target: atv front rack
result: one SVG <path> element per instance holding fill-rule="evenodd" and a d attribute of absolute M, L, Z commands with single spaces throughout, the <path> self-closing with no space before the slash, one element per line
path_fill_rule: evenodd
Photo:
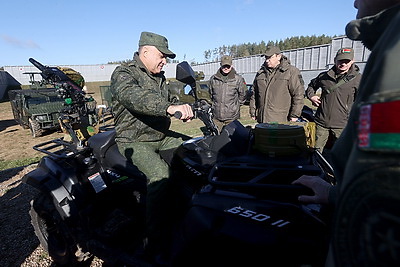
<path fill-rule="evenodd" d="M 44 153 L 53 158 L 56 159 L 68 158 L 76 155 L 77 154 L 81 153 L 84 149 L 77 149 L 74 144 L 71 143 L 66 141 L 62 138 L 57 138 L 59 139 L 53 139 L 53 140 L 41 143 L 34 146 L 33 147 L 34 150 Z"/>

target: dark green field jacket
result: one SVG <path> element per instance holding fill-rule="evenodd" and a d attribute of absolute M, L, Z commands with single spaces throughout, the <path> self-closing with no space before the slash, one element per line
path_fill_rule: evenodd
<path fill-rule="evenodd" d="M 385 102 L 395 98 L 400 99 L 400 75 L 398 71 L 398 66 L 400 58 L 400 15 L 400 5 L 373 16 L 357 20 L 358 24 L 352 25 L 360 35 L 351 38 L 355 40 L 362 40 L 365 46 L 372 50 L 363 73 L 359 88 L 359 92 L 350 114 L 348 123 L 344 131 L 341 136 L 336 142 L 332 151 L 333 163 L 338 184 L 337 188 L 345 189 L 348 183 L 354 178 L 358 177 L 361 173 L 377 166 L 382 166 L 393 161 L 398 162 L 398 157 L 393 157 L 393 154 L 378 154 L 375 152 L 367 152 L 358 148 L 358 133 L 360 109 L 361 104 L 376 102 Z M 335 201 L 336 192 L 331 192 L 331 200 Z M 343 177 L 347 178 L 343 182 Z"/>
<path fill-rule="evenodd" d="M 393 246 L 393 240 L 398 241 L 398 236 L 393 235 L 399 230 L 399 219 L 400 187 L 399 146 L 395 139 L 390 139 L 394 134 L 390 130 L 397 129 L 398 108 L 386 108 L 400 99 L 400 74 L 399 70 L 400 54 L 400 4 L 378 14 L 354 21 L 348 24 L 346 32 L 349 37 L 354 40 L 361 40 L 371 52 L 364 70 L 357 97 L 350 114 L 348 124 L 332 149 L 332 156 L 337 184 L 330 193 L 331 200 L 335 196 L 334 192 L 338 193 L 333 223 L 332 244 L 333 257 L 329 257 L 326 266 L 364 266 L 371 265 L 397 266 L 399 262 L 399 251 L 398 246 Z M 361 145 L 366 143 L 364 128 L 372 123 L 378 123 L 378 127 L 370 129 L 372 139 L 374 134 L 379 136 L 369 148 Z M 377 106 L 383 107 L 378 114 L 369 116 L 367 112 L 370 106 L 372 115 Z M 387 129 L 380 134 L 381 129 Z"/>
<path fill-rule="evenodd" d="M 296 118 L 300 117 L 302 109 L 304 105 L 304 82 L 299 70 L 294 66 L 291 65 L 286 58 L 282 58 L 280 65 L 274 69 L 265 68 L 264 64 L 257 73 L 253 83 L 254 92 L 250 101 L 250 114 L 252 117 L 256 115 L 257 117 L 257 121 L 261 123 L 274 122 L 286 122 L 291 118 Z"/>
<path fill-rule="evenodd" d="M 346 126 L 351 108 L 355 100 L 359 84 L 361 79 L 361 75 L 359 72 L 359 67 L 353 64 L 347 73 L 342 76 L 337 77 L 335 73 L 335 66 L 327 71 L 321 73 L 315 78 L 310 81 L 306 91 L 306 95 L 308 99 L 316 95 L 317 90 L 321 88 L 321 96 L 320 98 L 321 102 L 315 114 L 315 120 L 317 124 L 327 128 L 334 128 L 341 129 Z M 337 88 L 333 87 L 340 84 Z"/>
<path fill-rule="evenodd" d="M 244 79 L 240 75 L 239 76 L 233 68 L 228 75 L 224 76 L 219 69 L 217 73 L 210 77 L 210 93 L 213 103 L 214 112 L 213 113 L 215 119 L 222 121 L 240 119 L 240 106 L 245 103 L 246 92 L 247 88 Z"/>

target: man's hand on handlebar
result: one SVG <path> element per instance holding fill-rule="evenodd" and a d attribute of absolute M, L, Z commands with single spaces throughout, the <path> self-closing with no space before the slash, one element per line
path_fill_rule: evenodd
<path fill-rule="evenodd" d="M 194 117 L 193 111 L 190 105 L 186 104 L 182 104 L 184 105 L 170 105 L 167 109 L 167 113 L 181 120 L 186 121 L 190 121 L 190 119 Z"/>

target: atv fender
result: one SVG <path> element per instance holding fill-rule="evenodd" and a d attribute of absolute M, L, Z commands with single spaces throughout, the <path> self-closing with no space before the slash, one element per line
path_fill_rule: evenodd
<path fill-rule="evenodd" d="M 59 164 L 49 157 L 43 157 L 37 168 L 24 176 L 22 180 L 25 183 L 34 187 L 45 194 L 49 194 L 52 198 L 55 206 L 63 219 L 70 218 L 76 209 L 76 206 L 73 201 L 72 188 L 77 185 L 77 180 L 75 174 L 72 169 L 62 168 Z"/>

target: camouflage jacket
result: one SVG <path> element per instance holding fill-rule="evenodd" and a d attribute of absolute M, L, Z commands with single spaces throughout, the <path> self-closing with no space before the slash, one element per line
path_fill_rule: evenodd
<path fill-rule="evenodd" d="M 112 103 L 115 125 L 117 142 L 152 141 L 162 140 L 169 128 L 171 122 L 166 111 L 168 107 L 171 103 L 168 100 L 168 92 L 165 83 L 165 77 L 163 73 L 152 75 L 145 67 L 139 58 L 138 53 L 135 53 L 133 61 L 122 65 L 116 68 L 112 75 L 110 88 L 112 96 Z"/>
<path fill-rule="evenodd" d="M 386 10 L 374 16 L 367 17 L 353 21 L 347 25 L 346 31 L 352 34 L 348 37 L 354 40 L 362 40 L 363 43 L 371 52 L 363 73 L 359 88 L 359 92 L 351 110 L 348 122 L 344 131 L 341 136 L 336 142 L 332 150 L 333 163 L 338 186 L 333 188 L 330 193 L 330 199 L 333 203 L 336 199 L 337 187 L 346 188 L 350 180 L 360 176 L 362 172 L 367 172 L 367 170 L 376 166 L 384 166 L 394 161 L 398 162 L 398 157 L 393 157 L 393 154 L 387 153 L 370 152 L 359 149 L 358 144 L 358 133 L 360 110 L 361 105 L 367 103 L 385 102 L 391 100 L 400 98 L 400 89 L 398 85 L 400 80 L 397 70 L 400 57 L 400 31 L 398 31 L 400 24 L 400 5 Z M 343 181 L 343 176 L 347 177 L 346 181 Z"/>
<path fill-rule="evenodd" d="M 375 262 L 377 266 L 383 262 L 387 266 L 397 266 L 399 262 L 399 251 L 397 247 L 389 253 L 381 248 L 391 247 L 393 236 L 391 231 L 399 230 L 398 215 L 399 191 L 399 154 L 398 143 L 395 138 L 390 139 L 391 133 L 388 129 L 397 129 L 397 109 L 387 104 L 394 103 L 400 99 L 400 77 L 398 69 L 400 58 L 400 4 L 373 16 L 370 16 L 350 22 L 346 28 L 347 36 L 353 40 L 361 40 L 371 52 L 363 72 L 356 100 L 353 105 L 346 128 L 333 147 L 332 152 L 332 158 L 337 184 L 330 192 L 330 200 L 336 203 L 335 215 L 332 221 L 332 246 L 330 250 L 334 254 L 329 256 L 325 266 L 365 266 Z M 376 128 L 367 134 L 363 129 L 372 129 L 373 124 L 378 124 L 378 129 L 386 129 L 375 140 L 375 145 L 365 146 L 367 141 L 372 141 L 373 135 L 377 133 Z M 379 113 L 372 115 L 377 104 L 381 106 Z M 390 238 L 379 238 L 382 236 L 390 236 Z"/>
<path fill-rule="evenodd" d="M 211 76 L 209 89 L 211 98 L 212 98 L 214 111 L 213 114 L 215 118 L 221 121 L 240 119 L 240 107 L 245 101 L 247 87 L 246 87 L 244 79 L 233 69 L 231 71 L 228 75 L 224 76 L 221 73 L 220 69 L 218 69 L 217 73 Z"/>
<path fill-rule="evenodd" d="M 304 105 L 304 82 L 299 70 L 294 66 L 290 65 L 289 61 L 283 57 L 279 66 L 274 69 L 268 69 L 263 65 L 257 73 L 253 83 L 253 88 L 254 92 L 250 101 L 250 114 L 252 117 L 256 115 L 257 117 L 257 121 L 261 123 L 274 122 L 287 122 L 289 118 L 295 118 L 300 117 L 302 109 Z"/>

